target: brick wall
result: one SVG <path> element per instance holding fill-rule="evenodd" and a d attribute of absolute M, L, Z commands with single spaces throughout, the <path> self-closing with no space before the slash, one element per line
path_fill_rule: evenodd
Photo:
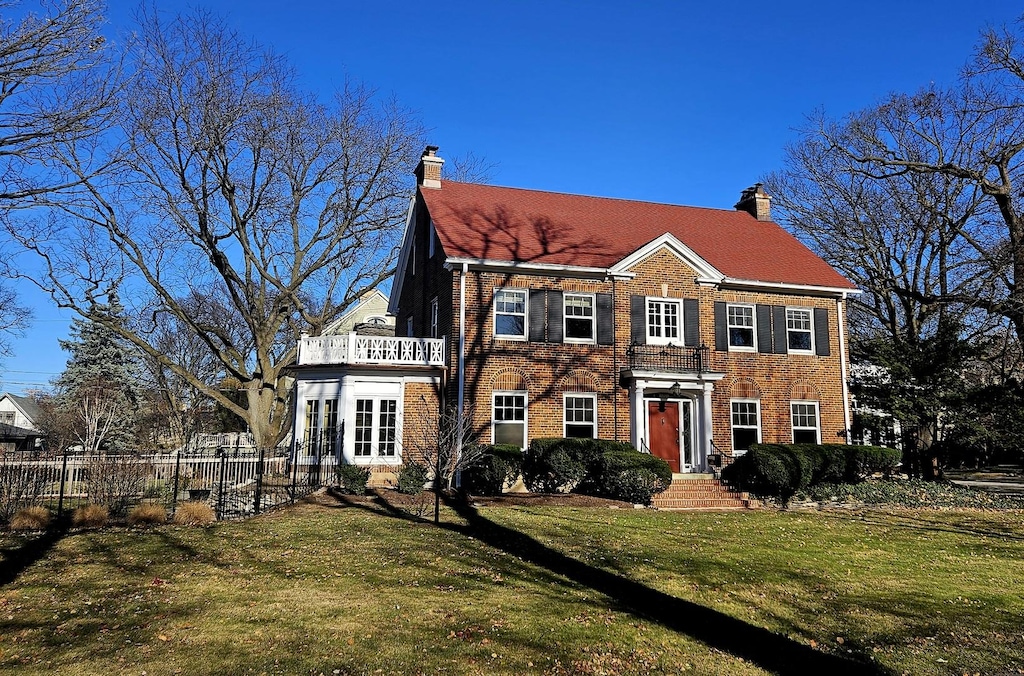
<path fill-rule="evenodd" d="M 769 442 L 791 441 L 790 400 L 814 397 L 819 403 L 821 438 L 825 442 L 842 440 L 835 434 L 844 427 L 836 299 L 789 294 L 723 290 L 696 283 L 696 273 L 668 251 L 661 251 L 634 265 L 635 278 L 615 281 L 559 278 L 548 276 L 469 271 L 466 282 L 466 402 L 475 412 L 474 421 L 484 440 L 490 441 L 491 397 L 493 389 L 509 389 L 508 383 L 522 382 L 528 392 L 528 437 L 561 436 L 563 432 L 563 394 L 567 388 L 597 393 L 598 436 L 630 440 L 628 391 L 619 386 L 619 371 L 627 365 L 626 349 L 630 341 L 630 296 L 635 295 L 698 299 L 700 312 L 699 329 L 701 341 L 712 348 L 710 370 L 725 373 L 712 394 L 714 441 L 722 450 L 731 450 L 730 397 L 757 391 L 761 402 L 762 441 Z M 492 303 L 494 290 L 509 287 L 613 294 L 615 321 L 615 346 L 514 341 L 494 337 Z M 830 356 L 715 351 L 714 301 L 824 308 L 828 313 L 830 333 Z M 457 354 L 459 273 L 450 275 L 452 330 L 449 399 L 454 405 L 457 374 L 454 368 Z"/>

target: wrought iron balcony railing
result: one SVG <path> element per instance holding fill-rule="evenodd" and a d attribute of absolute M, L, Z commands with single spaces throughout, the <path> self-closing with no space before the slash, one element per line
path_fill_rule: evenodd
<path fill-rule="evenodd" d="M 698 347 L 687 347 L 668 345 L 642 345 L 633 343 L 627 349 L 630 370 L 634 370 L 687 373 L 700 373 L 709 370 L 709 348 L 705 345 Z"/>

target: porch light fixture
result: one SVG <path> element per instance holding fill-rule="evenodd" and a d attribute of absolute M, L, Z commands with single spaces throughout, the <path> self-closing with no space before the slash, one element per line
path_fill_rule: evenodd
<path fill-rule="evenodd" d="M 682 396 L 682 391 L 679 383 L 675 381 L 669 389 L 669 394 L 674 398 L 678 398 Z"/>

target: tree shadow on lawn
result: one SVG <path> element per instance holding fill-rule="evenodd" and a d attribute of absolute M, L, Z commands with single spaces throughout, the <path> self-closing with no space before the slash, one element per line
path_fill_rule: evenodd
<path fill-rule="evenodd" d="M 26 536 L 20 544 L 0 549 L 2 556 L 0 560 L 0 588 L 15 582 L 25 570 L 45 557 L 52 550 L 55 545 L 67 535 L 69 529 L 62 525 L 57 525 L 39 534 L 32 536 Z"/>
<path fill-rule="evenodd" d="M 621 611 L 643 618 L 702 642 L 712 648 L 724 651 L 777 674 L 888 675 L 893 672 L 863 658 L 838 656 L 821 652 L 787 637 L 692 602 L 686 601 L 651 588 L 622 575 L 597 568 L 567 556 L 522 533 L 487 519 L 474 507 L 457 498 L 444 501 L 446 505 L 466 521 L 465 525 L 444 523 L 439 527 L 470 537 L 599 593 L 614 601 Z M 345 506 L 360 508 L 407 520 L 425 521 L 410 515 L 378 493 L 372 502 L 344 500 Z"/>

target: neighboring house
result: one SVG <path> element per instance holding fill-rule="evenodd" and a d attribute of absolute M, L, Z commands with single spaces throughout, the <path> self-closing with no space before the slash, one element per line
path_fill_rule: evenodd
<path fill-rule="evenodd" d="M 846 387 L 845 300 L 855 287 L 770 219 L 770 199 L 759 185 L 744 191 L 735 211 L 688 207 L 443 181 L 436 148 L 428 147 L 417 170 L 418 188 L 410 211 L 388 311 L 397 317 L 395 342 L 378 346 L 375 359 L 356 344 L 325 346 L 323 337 L 300 344 L 300 379 L 315 373 L 324 387 L 299 390 L 295 436 L 300 440 L 343 416 L 346 426 L 333 441 L 349 461 L 368 464 L 401 462 L 403 445 L 415 436 L 416 417 L 436 406 L 456 408 L 472 419 L 482 441 L 524 446 L 537 437 L 582 436 L 623 440 L 667 460 L 675 472 L 702 472 L 758 442 L 843 441 L 851 424 Z M 349 381 L 355 393 L 343 403 L 333 403 L 339 389 L 325 384 Z"/>
<path fill-rule="evenodd" d="M 343 315 L 324 330 L 324 335 L 342 335 L 354 332 L 359 333 L 378 333 L 394 335 L 395 318 L 387 312 L 389 299 L 381 291 L 375 288 L 364 293 Z"/>
<path fill-rule="evenodd" d="M 41 447 L 45 434 L 39 429 L 37 422 L 40 418 L 41 412 L 35 400 L 31 398 L 5 393 L 0 398 L 0 450 L 9 451 L 20 451 L 35 450 Z"/>

